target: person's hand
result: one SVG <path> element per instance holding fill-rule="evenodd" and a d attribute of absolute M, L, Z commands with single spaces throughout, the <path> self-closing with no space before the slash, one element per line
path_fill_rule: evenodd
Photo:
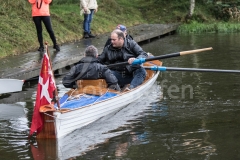
<path fill-rule="evenodd" d="M 130 63 L 131 65 L 136 58 L 129 58 L 128 61 L 129 65 Z"/>
<path fill-rule="evenodd" d="M 86 7 L 83 8 L 85 13 L 87 13 L 88 8 Z"/>
<path fill-rule="evenodd" d="M 97 7 L 94 11 L 96 13 L 98 11 Z"/>

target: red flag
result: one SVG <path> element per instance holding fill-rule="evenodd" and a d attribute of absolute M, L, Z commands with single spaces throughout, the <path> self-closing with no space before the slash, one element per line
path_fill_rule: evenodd
<path fill-rule="evenodd" d="M 44 105 L 51 104 L 51 100 L 53 99 L 53 93 L 56 88 L 55 81 L 53 77 L 53 73 L 51 67 L 51 66 L 48 55 L 49 54 L 45 53 L 42 61 L 42 65 L 39 77 L 39 82 L 38 82 L 36 99 L 32 120 L 30 131 L 30 135 L 32 135 L 36 130 L 37 132 L 37 134 L 42 130 L 43 126 L 43 119 L 42 115 L 39 111 L 40 106 Z"/>

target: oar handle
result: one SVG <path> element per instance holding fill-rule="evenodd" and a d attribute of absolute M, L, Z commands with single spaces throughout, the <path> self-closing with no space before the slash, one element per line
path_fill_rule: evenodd
<path fill-rule="evenodd" d="M 195 53 L 211 50 L 212 50 L 212 47 L 210 47 L 208 48 L 199 49 L 193 50 L 185 51 L 174 53 L 172 53 L 164 55 L 156 56 L 149 58 L 141 58 L 134 60 L 133 64 L 131 65 L 141 64 L 145 62 L 155 60 L 159 60 L 168 58 L 177 57 L 183 55 L 185 55 Z M 117 66 L 127 65 L 130 63 L 126 62 L 120 62 L 122 63 L 111 64 L 106 66 L 109 68 Z"/>
<path fill-rule="evenodd" d="M 183 55 L 185 55 L 195 53 L 206 51 L 214 49 L 211 47 L 208 48 L 198 49 L 194 50 L 184 51 L 180 52 L 181 57 Z"/>

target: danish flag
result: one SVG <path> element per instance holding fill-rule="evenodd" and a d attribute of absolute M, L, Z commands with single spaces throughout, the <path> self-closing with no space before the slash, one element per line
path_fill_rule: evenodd
<path fill-rule="evenodd" d="M 39 80 L 37 88 L 36 100 L 34 109 L 30 131 L 30 137 L 36 130 L 37 134 L 42 130 L 43 126 L 43 115 L 39 112 L 40 106 L 50 104 L 53 98 L 53 92 L 55 91 L 56 87 L 55 82 L 52 71 L 51 66 L 48 55 L 49 54 L 45 53 L 42 60 L 42 65 L 39 77 Z"/>

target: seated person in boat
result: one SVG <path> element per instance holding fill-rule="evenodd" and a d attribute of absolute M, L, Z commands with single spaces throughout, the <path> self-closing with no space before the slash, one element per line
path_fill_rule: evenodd
<path fill-rule="evenodd" d="M 63 77 L 62 81 L 63 85 L 67 88 L 76 88 L 76 82 L 77 80 L 86 79 L 90 80 L 103 79 L 101 78 L 105 79 L 107 84 L 108 84 L 108 88 L 113 89 L 120 91 L 120 87 L 118 85 L 118 81 L 116 77 L 113 74 L 110 69 L 109 69 L 104 65 L 101 64 L 97 58 L 98 54 L 98 51 L 96 47 L 92 45 L 89 45 L 85 50 L 85 57 L 80 60 L 76 65 L 72 67 L 70 71 Z"/>
<path fill-rule="evenodd" d="M 147 58 L 147 54 L 134 40 L 126 39 L 123 32 L 119 29 L 115 29 L 111 34 L 111 44 L 105 47 L 102 53 L 98 58 L 99 59 L 101 63 L 108 65 L 109 64 L 114 64 L 116 63 L 128 61 L 129 65 L 123 66 L 118 66 L 111 68 L 112 73 L 116 76 L 118 80 L 118 84 L 122 87 L 127 84 L 131 84 L 130 85 L 127 89 L 132 89 L 142 84 L 145 79 L 146 75 L 146 72 L 144 68 L 139 65 L 131 65 L 133 61 L 137 58 Z"/>
<path fill-rule="evenodd" d="M 129 34 L 127 32 L 127 28 L 123 25 L 119 24 L 116 28 L 116 29 L 120 29 L 124 34 L 125 38 L 128 39 L 133 40 L 133 37 Z M 106 47 L 106 46 L 111 44 L 111 38 L 108 38 L 108 39 L 105 44 L 104 47 Z"/>

